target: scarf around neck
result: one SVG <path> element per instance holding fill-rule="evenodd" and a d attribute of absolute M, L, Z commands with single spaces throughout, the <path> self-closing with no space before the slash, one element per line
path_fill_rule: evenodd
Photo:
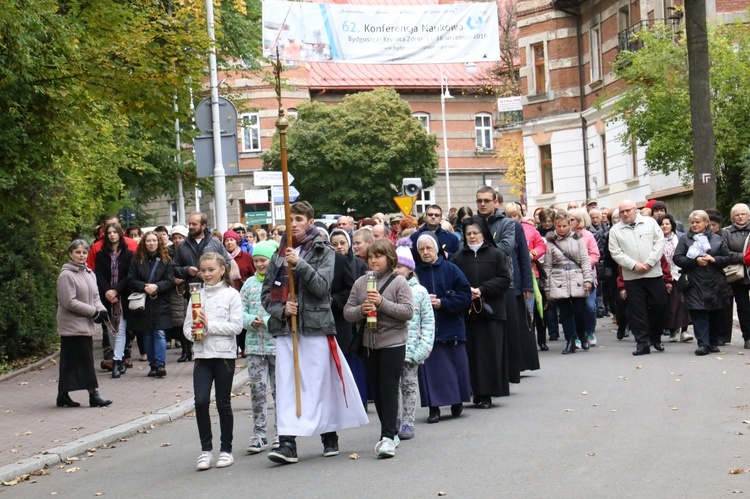
<path fill-rule="evenodd" d="M 235 258 L 240 255 L 241 251 L 239 245 L 234 252 L 228 253 L 230 258 L 230 279 L 233 281 L 240 280 L 241 278 L 240 270 L 236 261 L 235 262 Z"/>
<path fill-rule="evenodd" d="M 272 303 L 286 303 L 289 293 L 289 271 L 285 255 L 288 247 L 286 233 L 282 237 L 275 261 L 276 266 L 276 270 L 269 297 Z M 299 248 L 299 255 L 302 259 L 306 253 L 310 250 L 315 239 L 319 234 L 316 226 L 310 226 L 305 231 L 300 240 L 292 235 L 292 248 Z"/>

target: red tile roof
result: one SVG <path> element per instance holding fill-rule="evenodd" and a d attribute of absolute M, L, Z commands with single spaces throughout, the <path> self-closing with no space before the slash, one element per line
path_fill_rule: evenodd
<path fill-rule="evenodd" d="M 311 90 L 320 89 L 371 89 L 377 87 L 386 87 L 420 89 L 439 89 L 442 72 L 447 72 L 449 86 L 456 88 L 474 88 L 479 87 L 488 80 L 482 74 L 496 63 L 477 63 L 476 71 L 473 75 L 469 75 L 463 63 L 445 64 L 391 65 L 359 64 L 309 63 L 310 71 L 308 81 Z"/>

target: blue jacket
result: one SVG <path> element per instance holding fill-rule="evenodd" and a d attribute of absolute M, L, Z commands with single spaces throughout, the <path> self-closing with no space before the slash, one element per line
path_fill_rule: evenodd
<path fill-rule="evenodd" d="M 466 336 L 464 320 L 464 312 L 469 308 L 471 300 L 470 284 L 465 276 L 457 266 L 447 261 L 440 254 L 436 263 L 426 264 L 419 260 L 415 270 L 420 282 L 427 290 L 429 294 L 433 294 L 442 301 L 440 308 L 434 309 L 436 326 L 435 341 L 466 341 Z"/>
<path fill-rule="evenodd" d="M 532 272 L 528 246 L 523 229 L 519 221 L 514 221 L 515 225 L 515 243 L 511 256 L 513 279 L 513 286 L 516 297 L 527 291 L 533 291 Z"/>

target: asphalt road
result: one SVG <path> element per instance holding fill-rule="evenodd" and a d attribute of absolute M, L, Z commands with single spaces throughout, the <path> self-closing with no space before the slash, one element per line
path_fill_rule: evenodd
<path fill-rule="evenodd" d="M 227 469 L 196 472 L 194 466 L 200 450 L 194 417 L 183 418 L 90 453 L 79 460 L 12 487 L 0 487 L 0 497 L 142 497 L 277 497 L 281 498 L 394 497 L 416 498 L 511 497 L 515 498 L 650 497 L 714 498 L 750 494 L 750 400 L 750 351 L 742 350 L 739 336 L 720 353 L 699 358 L 693 354 L 696 344 L 666 344 L 667 352 L 633 358 L 633 341 L 617 341 L 608 320 L 600 320 L 599 345 L 590 351 L 562 356 L 563 342 L 550 343 L 550 352 L 540 352 L 542 369 L 526 375 L 510 397 L 495 399 L 496 407 L 487 411 L 467 406 L 461 418 L 444 417 L 439 424 L 426 425 L 427 409 L 419 409 L 415 440 L 402 442 L 394 459 L 376 460 L 373 449 L 380 431 L 372 406 L 369 426 L 340 432 L 341 455 L 323 459 L 318 437 L 298 438 L 299 464 L 284 466 L 274 465 L 263 454 L 252 456 L 244 454 L 251 428 L 250 398 L 244 394 L 233 399 L 235 422 L 235 464 Z M 214 411 L 216 450 L 218 454 L 218 422 Z M 733 469 L 746 471 L 738 474 L 729 473 Z"/>

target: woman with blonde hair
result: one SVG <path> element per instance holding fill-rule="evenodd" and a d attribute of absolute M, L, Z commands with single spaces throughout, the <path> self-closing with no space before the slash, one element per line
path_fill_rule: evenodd
<path fill-rule="evenodd" d="M 708 214 L 702 210 L 695 210 L 690 214 L 689 221 L 690 228 L 678 244 L 673 257 L 674 263 L 682 269 L 682 275 L 678 284 L 682 289 L 686 305 L 693 323 L 694 333 L 699 347 L 694 353 L 700 357 L 712 352 L 719 352 L 718 341 L 722 323 L 722 313 L 731 302 L 730 289 L 723 270 L 732 260 L 726 244 L 721 237 L 710 230 Z"/>

